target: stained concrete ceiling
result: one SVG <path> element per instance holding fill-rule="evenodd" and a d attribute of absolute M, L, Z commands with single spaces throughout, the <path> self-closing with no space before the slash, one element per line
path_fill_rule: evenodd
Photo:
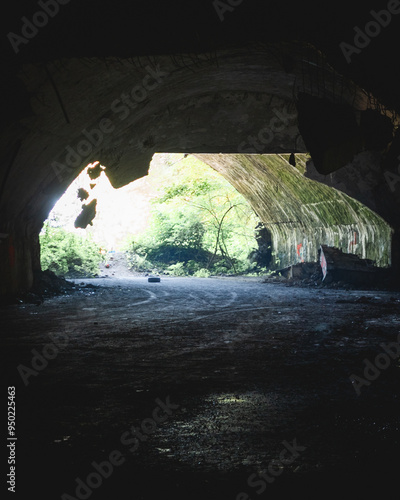
<path fill-rule="evenodd" d="M 245 0 L 176 2 L 172 5 L 156 1 L 138 4 L 130 2 L 84 2 L 46 0 L 42 2 L 18 2 L 3 20 L 1 91 L 2 111 L 0 122 L 0 232 L 9 240 L 0 247 L 7 263 L 22 260 L 13 271 L 4 271 L 15 286 L 32 282 L 32 271 L 38 267 L 37 232 L 55 202 L 87 163 L 98 159 L 105 166 L 115 188 L 145 174 L 154 151 L 171 151 L 202 153 L 310 153 L 318 180 L 335 186 L 365 202 L 396 227 L 398 198 L 384 172 L 395 172 L 398 140 L 393 141 L 400 104 L 398 89 L 399 77 L 395 60 L 390 64 L 385 63 L 399 40 L 397 2 L 361 2 L 350 7 L 345 2 L 294 4 Z M 354 26 L 365 27 L 371 20 L 371 10 L 390 9 L 392 13 L 386 27 L 363 48 L 353 54 L 349 63 L 343 52 L 342 42 L 354 43 Z M 358 169 L 357 158 L 365 153 L 374 168 L 364 181 L 353 182 Z"/>

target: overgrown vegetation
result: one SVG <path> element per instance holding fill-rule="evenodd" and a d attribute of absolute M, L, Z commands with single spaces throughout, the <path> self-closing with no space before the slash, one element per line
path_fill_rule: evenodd
<path fill-rule="evenodd" d="M 204 277 L 214 274 L 239 274 L 260 272 L 255 263 L 250 261 L 249 256 L 257 247 L 254 230 L 259 220 L 245 199 L 219 174 L 193 156 L 171 154 L 165 156 L 164 177 L 159 196 L 152 201 L 152 213 L 151 222 L 147 230 L 138 236 L 130 237 L 127 246 L 130 265 L 136 271 L 156 271 L 178 276 L 190 275 Z"/>
<path fill-rule="evenodd" d="M 41 264 L 42 270 L 52 270 L 57 276 L 74 277 L 89 277 L 98 275 L 99 264 L 104 258 L 100 251 L 100 246 L 93 241 L 91 237 L 85 237 L 69 232 L 62 228 L 56 226 L 56 221 L 46 221 L 40 234 L 41 260 Z"/>
<path fill-rule="evenodd" d="M 258 247 L 255 237 L 255 229 L 259 220 L 245 199 L 220 175 L 195 157 L 179 154 L 164 154 L 162 162 L 154 162 L 147 179 L 158 187 L 159 194 L 152 201 L 150 224 L 143 233 L 127 238 L 125 249 L 130 267 L 136 272 L 156 272 L 179 276 L 207 277 L 213 274 L 254 274 L 267 271 L 249 257 Z M 42 270 L 49 269 L 59 276 L 70 277 L 89 277 L 98 275 L 100 263 L 104 258 L 99 245 L 88 235 L 82 236 L 61 227 L 60 215 L 55 214 L 44 224 L 40 237 Z"/>

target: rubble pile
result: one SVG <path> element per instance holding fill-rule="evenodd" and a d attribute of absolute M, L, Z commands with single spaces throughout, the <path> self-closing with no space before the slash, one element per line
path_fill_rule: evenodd
<path fill-rule="evenodd" d="M 40 305 L 45 299 L 59 295 L 71 294 L 86 288 L 97 288 L 92 285 L 86 284 L 85 283 L 77 284 L 67 280 L 62 277 L 58 277 L 55 273 L 49 270 L 45 270 L 35 274 L 33 287 L 30 291 L 14 296 L 6 298 L 2 301 L 2 305 L 17 304 L 33 304 Z"/>
<path fill-rule="evenodd" d="M 360 287 L 364 289 L 396 289 L 400 286 L 395 282 L 390 268 L 385 268 L 377 267 L 373 261 L 368 259 L 361 259 L 358 255 L 344 253 L 339 248 L 321 245 L 319 255 L 319 262 L 307 262 L 295 264 L 276 271 L 272 273 L 263 280 L 267 283 L 283 283 L 288 286 L 301 286 L 331 288 L 355 289 Z"/>

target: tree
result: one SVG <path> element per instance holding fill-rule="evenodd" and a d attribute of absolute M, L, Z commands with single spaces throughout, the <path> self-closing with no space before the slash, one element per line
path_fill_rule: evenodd
<path fill-rule="evenodd" d="M 86 238 L 69 232 L 59 227 L 53 227 L 58 221 L 46 221 L 41 232 L 39 237 L 41 250 L 41 264 L 42 270 L 49 269 L 59 276 L 74 277 L 88 277 L 97 275 L 99 267 L 99 263 L 103 260 L 103 256 L 100 252 L 100 247 L 93 241 L 91 237 Z"/>
<path fill-rule="evenodd" d="M 151 223 L 147 231 L 131 242 L 132 260 L 137 260 L 137 256 L 146 257 L 146 264 L 152 267 L 158 267 L 162 264 L 176 265 L 180 261 L 189 273 L 194 273 L 202 269 L 235 273 L 249 269 L 251 265 L 247 257 L 256 246 L 254 229 L 259 221 L 254 212 L 242 196 L 219 174 L 199 160 L 191 156 L 168 155 L 164 174 L 165 180 L 160 190 L 160 194 L 153 202 Z"/>

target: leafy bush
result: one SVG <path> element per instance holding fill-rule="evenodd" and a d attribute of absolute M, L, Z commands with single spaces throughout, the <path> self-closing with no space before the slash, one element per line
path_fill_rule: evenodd
<path fill-rule="evenodd" d="M 184 263 L 182 262 L 178 262 L 178 263 L 171 265 L 167 267 L 167 272 L 172 275 L 175 276 L 185 276 L 187 275 L 187 271 L 185 269 Z"/>
<path fill-rule="evenodd" d="M 204 268 L 203 268 L 201 269 L 200 269 L 194 273 L 194 276 L 204 278 L 206 278 L 210 276 L 210 271 Z"/>
<path fill-rule="evenodd" d="M 46 222 L 39 237 L 41 250 L 41 264 L 42 270 L 52 270 L 57 276 L 74 277 L 86 277 L 97 276 L 100 263 L 104 258 L 100 251 L 100 247 L 90 238 L 85 238 L 57 227 L 52 227 L 49 222 Z"/>
<path fill-rule="evenodd" d="M 152 201 L 152 215 L 150 224 L 145 232 L 129 240 L 128 247 L 129 259 L 132 267 L 140 272 L 144 258 L 148 268 L 155 267 L 177 276 L 191 275 L 230 274 L 244 274 L 248 272 L 256 272 L 255 265 L 247 258 L 258 247 L 255 237 L 255 228 L 259 220 L 245 199 L 219 174 L 193 156 L 181 157 L 170 154 L 167 159 L 165 176 L 166 182 L 160 190 L 160 195 Z"/>

